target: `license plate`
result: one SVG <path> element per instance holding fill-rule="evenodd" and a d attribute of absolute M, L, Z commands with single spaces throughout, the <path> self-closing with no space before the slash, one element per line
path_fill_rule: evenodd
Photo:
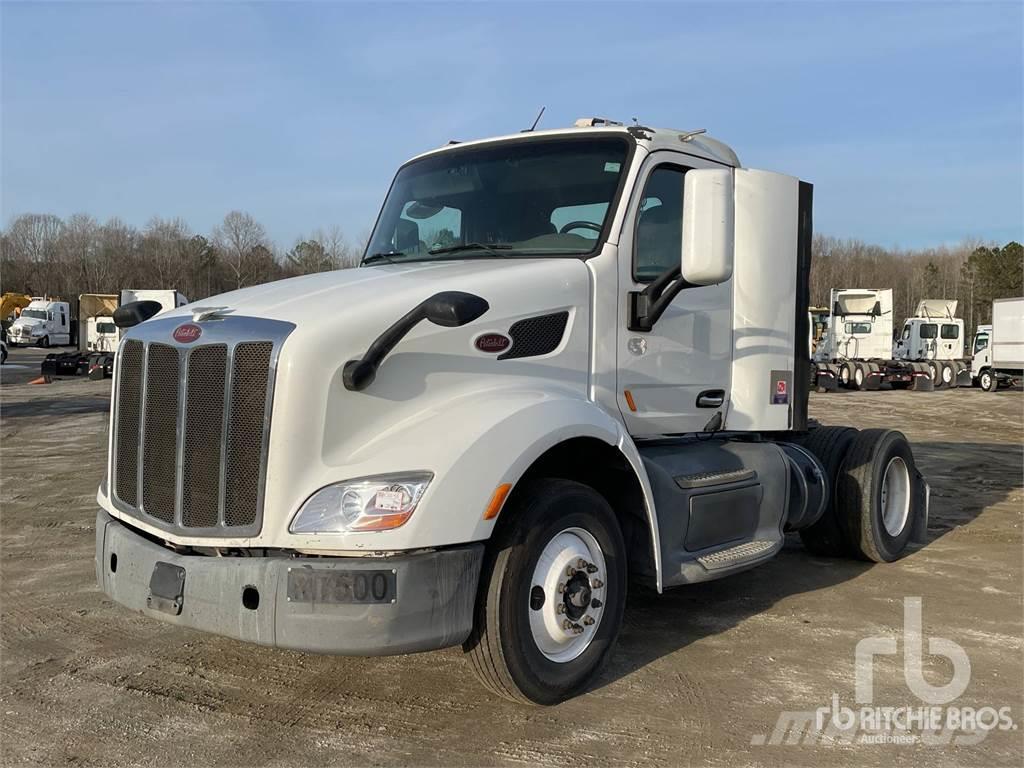
<path fill-rule="evenodd" d="M 164 562 L 156 562 L 150 580 L 150 593 L 147 599 L 147 606 L 152 609 L 174 615 L 180 615 L 183 604 L 185 576 L 185 568 Z"/>
<path fill-rule="evenodd" d="M 287 598 L 293 602 L 332 604 L 358 604 L 391 603 L 397 599 L 397 579 L 393 570 L 331 570 L 291 569 L 288 573 Z"/>

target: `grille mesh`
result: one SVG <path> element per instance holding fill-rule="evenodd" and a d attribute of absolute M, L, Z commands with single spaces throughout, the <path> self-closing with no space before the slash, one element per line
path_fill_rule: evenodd
<path fill-rule="evenodd" d="M 187 366 L 187 389 L 185 411 L 182 492 L 182 525 L 191 528 L 212 527 L 218 524 L 221 486 L 220 481 L 227 347 L 222 344 L 202 347 L 190 351 Z"/>
<path fill-rule="evenodd" d="M 117 426 L 116 467 L 116 481 L 115 492 L 118 498 L 128 505 L 137 506 L 137 471 L 142 383 L 143 344 L 137 341 L 126 342 L 117 362 L 119 370 L 116 422 Z"/>
<path fill-rule="evenodd" d="M 145 513 L 167 523 L 173 523 L 175 512 L 177 451 L 177 427 L 179 395 L 179 353 L 175 347 L 154 343 L 149 346 L 146 370 L 146 396 L 144 408 L 144 424 L 142 506 Z"/>
<path fill-rule="evenodd" d="M 509 334 L 513 342 L 512 348 L 498 356 L 499 360 L 522 358 L 547 354 L 555 350 L 561 342 L 568 321 L 568 311 L 555 313 L 519 320 L 510 327 Z"/>
<path fill-rule="evenodd" d="M 253 524 L 256 517 L 260 485 L 260 475 L 267 388 L 272 342 L 246 342 L 238 344 L 234 349 L 230 399 L 230 420 L 228 424 L 225 501 L 225 522 L 229 527 Z"/>

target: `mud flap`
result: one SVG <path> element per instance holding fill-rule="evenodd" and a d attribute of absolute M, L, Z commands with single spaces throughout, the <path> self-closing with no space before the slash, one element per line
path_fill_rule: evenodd
<path fill-rule="evenodd" d="M 930 486 L 919 471 L 915 469 L 916 479 L 914 505 L 919 512 L 915 517 L 911 532 L 910 541 L 916 544 L 926 544 L 928 540 L 928 523 L 930 512 Z"/>
<path fill-rule="evenodd" d="M 969 369 L 961 369 L 957 371 L 956 382 L 957 387 L 971 387 L 973 383 L 971 372 Z"/>

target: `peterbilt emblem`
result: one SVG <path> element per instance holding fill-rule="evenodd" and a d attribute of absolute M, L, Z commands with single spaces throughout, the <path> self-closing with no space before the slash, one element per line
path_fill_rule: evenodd
<path fill-rule="evenodd" d="M 507 349 L 511 345 L 511 340 L 503 334 L 497 333 L 485 333 L 476 338 L 474 344 L 477 349 L 486 353 L 498 353 Z"/>
<path fill-rule="evenodd" d="M 202 327 L 192 323 L 188 323 L 179 326 L 174 330 L 172 335 L 175 341 L 182 343 L 190 343 L 198 340 L 202 333 Z"/>

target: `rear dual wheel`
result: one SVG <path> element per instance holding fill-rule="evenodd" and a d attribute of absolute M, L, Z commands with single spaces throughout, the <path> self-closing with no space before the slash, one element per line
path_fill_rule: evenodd
<path fill-rule="evenodd" d="M 624 609 L 627 579 L 625 549 L 617 518 L 607 501 L 592 488 L 567 480 L 546 479 L 529 482 L 506 505 L 488 551 L 481 577 L 473 631 L 463 647 L 470 657 L 477 677 L 494 693 L 523 703 L 554 704 L 582 691 L 606 664 L 618 635 Z"/>
<path fill-rule="evenodd" d="M 899 431 L 881 429 L 857 430 L 846 427 L 820 427 L 812 432 L 804 443 L 805 447 L 819 458 L 826 470 L 833 490 L 829 505 L 821 519 L 800 534 L 805 546 L 816 554 L 832 556 L 850 556 L 877 562 L 887 562 L 900 558 L 905 552 L 919 517 L 927 513 L 921 502 L 920 480 L 909 443 Z"/>

